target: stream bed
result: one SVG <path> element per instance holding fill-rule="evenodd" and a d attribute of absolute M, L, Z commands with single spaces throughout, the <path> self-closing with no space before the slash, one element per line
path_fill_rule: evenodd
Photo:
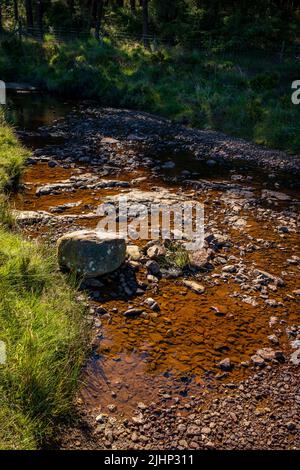
<path fill-rule="evenodd" d="M 158 280 L 150 279 L 146 268 L 148 240 L 138 242 L 141 253 L 140 259 L 129 261 L 115 273 L 106 276 L 87 290 L 93 333 L 92 353 L 82 373 L 82 382 L 76 403 L 95 428 L 94 438 L 105 427 L 107 418 L 121 421 L 135 419 L 136 426 L 144 424 L 141 414 L 149 408 L 173 407 L 180 416 L 190 415 L 195 397 L 218 397 L 240 386 L 258 371 L 290 366 L 298 370 L 295 342 L 300 339 L 299 303 L 299 237 L 297 231 L 299 211 L 299 192 L 292 177 L 289 185 L 270 169 L 268 178 L 258 167 L 241 164 L 239 159 L 230 165 L 220 164 L 217 158 L 198 161 L 187 146 L 176 145 L 177 140 L 167 134 L 164 141 L 160 134 L 163 122 L 155 123 L 147 114 L 142 124 L 128 128 L 128 119 L 122 119 L 106 109 L 102 121 L 93 107 L 87 114 L 72 103 L 62 104 L 55 100 L 28 96 L 11 97 L 11 112 L 22 140 L 34 150 L 23 177 L 23 188 L 13 201 L 14 209 L 24 217 L 19 220 L 26 236 L 53 242 L 66 232 L 85 228 L 95 229 L 99 219 L 96 213 L 99 203 L 111 201 L 120 194 L 129 196 L 134 203 L 138 194 L 145 200 L 162 195 L 168 199 L 196 200 L 204 205 L 207 258 L 199 269 L 162 275 Z M 123 315 L 130 307 L 143 308 L 143 315 L 132 319 Z M 198 293 L 184 282 L 188 279 L 204 285 L 204 293 Z M 132 429 L 128 440 L 137 448 L 143 448 L 143 440 L 132 436 Z M 185 436 L 176 441 L 179 448 L 189 447 L 189 440 Z M 111 447 L 117 438 L 105 437 L 103 447 Z M 151 297 L 159 306 L 153 311 L 146 302 Z M 95 188 L 94 181 L 103 183 L 101 188 Z M 147 125 L 151 139 L 146 134 Z"/>

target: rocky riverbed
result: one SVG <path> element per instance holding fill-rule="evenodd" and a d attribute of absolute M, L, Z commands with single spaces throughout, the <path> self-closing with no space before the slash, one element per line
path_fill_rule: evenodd
<path fill-rule="evenodd" d="M 24 232 L 30 237 L 39 237 L 53 243 L 62 235 L 75 230 L 95 228 L 99 220 L 97 209 L 102 202 L 115 203 L 120 194 L 126 196 L 130 209 L 140 202 L 148 207 L 158 200 L 170 205 L 175 202 L 196 201 L 205 205 L 205 245 L 199 252 L 191 254 L 186 264 L 168 242 L 130 241 L 126 261 L 116 272 L 82 282 L 79 300 L 87 303 L 93 332 L 92 353 L 82 373 L 82 386 L 76 400 L 77 420 L 61 432 L 57 445 L 62 448 L 163 449 L 211 448 L 232 449 L 299 449 L 299 416 L 300 394 L 299 376 L 300 350 L 298 221 L 299 213 L 299 195 L 296 187 L 299 174 L 299 157 L 268 150 L 212 132 L 187 129 L 150 115 L 123 110 L 79 108 L 65 118 L 33 131 L 21 133 L 24 141 L 39 141 L 24 176 L 23 191 L 15 198 L 15 214 Z"/>

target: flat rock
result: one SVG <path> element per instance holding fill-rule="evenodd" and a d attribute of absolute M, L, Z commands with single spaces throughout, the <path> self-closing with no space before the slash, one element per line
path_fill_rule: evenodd
<path fill-rule="evenodd" d="M 143 313 L 143 309 L 137 308 L 131 308 L 129 309 L 123 313 L 124 316 L 129 317 L 134 317 L 139 316 Z"/>
<path fill-rule="evenodd" d="M 259 269 L 255 269 L 254 272 L 254 274 L 258 276 L 258 281 L 269 283 L 270 282 L 274 283 L 276 286 L 280 286 L 280 287 L 284 286 L 284 281 L 279 277 L 270 273 Z"/>
<path fill-rule="evenodd" d="M 193 291 L 199 294 L 201 294 L 205 292 L 205 287 L 201 284 L 195 281 L 189 280 L 183 280 L 182 283 L 187 287 Z"/>
<path fill-rule="evenodd" d="M 13 210 L 12 213 L 18 223 L 22 224 L 27 225 L 33 224 L 39 222 L 51 220 L 50 219 L 54 217 L 49 213 L 45 211 L 25 211 Z"/>

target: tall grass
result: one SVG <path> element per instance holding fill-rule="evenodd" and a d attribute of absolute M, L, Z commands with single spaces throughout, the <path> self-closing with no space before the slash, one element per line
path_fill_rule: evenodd
<path fill-rule="evenodd" d="M 25 148 L 20 145 L 13 131 L 13 129 L 5 124 L 4 113 L 0 111 L 0 182 L 0 194 L 7 190 L 11 190 L 17 186 L 20 178 L 25 160 L 29 153 Z"/>
<path fill-rule="evenodd" d="M 101 105 L 132 108 L 157 113 L 182 123 L 202 128 L 219 130 L 238 137 L 243 137 L 268 146 L 292 152 L 300 152 L 300 107 L 291 103 L 291 82 L 299 78 L 299 60 L 285 56 L 281 62 L 278 57 L 244 52 L 239 55 L 225 52 L 221 54 L 217 52 L 205 53 L 195 50 L 184 50 L 179 47 L 146 49 L 138 44 L 120 43 L 112 43 L 106 39 L 101 45 L 94 39 L 57 44 L 48 36 L 43 44 L 28 40 L 7 39 L 0 42 L 0 76 L 7 80 L 26 80 L 49 91 L 77 98 L 95 98 Z"/>
<path fill-rule="evenodd" d="M 3 191 L 13 187 L 20 175 L 22 166 L 27 153 L 19 144 L 12 130 L 3 121 L 0 130 L 0 169 L 0 309 L 0 340 L 5 343 L 7 359 L 5 363 L 0 365 L 0 449 L 36 449 L 52 436 L 58 418 L 64 417 L 70 409 L 73 395 L 78 383 L 78 375 L 86 353 L 89 336 L 85 316 L 85 307 L 76 300 L 76 288 L 58 271 L 54 249 L 39 243 L 26 241 L 18 234 L 8 230 L 13 224 Z"/>

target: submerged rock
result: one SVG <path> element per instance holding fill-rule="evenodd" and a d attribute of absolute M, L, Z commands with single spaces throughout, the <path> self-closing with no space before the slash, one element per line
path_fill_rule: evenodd
<path fill-rule="evenodd" d="M 190 289 L 195 292 L 199 294 L 200 294 L 204 293 L 205 289 L 205 287 L 201 284 L 195 281 L 189 280 L 183 280 L 183 284 Z"/>
<path fill-rule="evenodd" d="M 230 358 L 226 358 L 222 360 L 218 363 L 219 368 L 224 371 L 231 371 L 233 366 L 232 365 Z"/>
<path fill-rule="evenodd" d="M 58 261 L 61 268 L 76 272 L 88 278 L 100 276 L 112 272 L 121 266 L 125 259 L 126 251 L 126 245 L 125 240 L 114 235 L 112 236 L 107 233 L 83 230 L 74 232 L 68 233 L 60 238 L 57 242 L 58 254 Z"/>
<path fill-rule="evenodd" d="M 143 313 L 143 309 L 139 308 L 131 307 L 133 308 L 130 308 L 122 314 L 126 317 L 135 317 L 139 316 Z"/>

